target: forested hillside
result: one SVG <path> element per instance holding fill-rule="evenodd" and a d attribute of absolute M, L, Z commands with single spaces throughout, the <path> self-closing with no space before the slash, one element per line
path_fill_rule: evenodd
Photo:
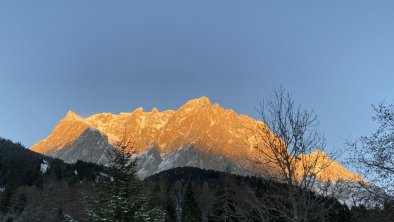
<path fill-rule="evenodd" d="M 86 187 L 91 187 L 91 183 L 96 177 L 102 167 L 92 164 L 79 161 L 74 164 L 67 164 L 60 160 L 47 157 L 29 150 L 20 144 L 4 139 L 0 139 L 0 185 L 1 189 L 0 196 L 1 199 L 0 206 L 1 221 L 52 221 L 61 220 L 66 213 L 74 215 L 78 218 L 82 219 L 86 217 L 83 207 L 80 191 Z"/>
<path fill-rule="evenodd" d="M 1 221 L 67 221 L 71 218 L 76 221 L 89 221 L 86 203 L 84 196 L 88 196 L 93 199 L 97 197 L 98 178 L 102 177 L 105 167 L 79 161 L 74 164 L 66 164 L 60 160 L 47 157 L 28 150 L 20 144 L 16 144 L 8 140 L 0 139 L 0 177 Z M 276 200 L 279 188 L 286 185 L 268 181 L 257 177 L 246 177 L 220 172 L 189 167 L 167 170 L 147 178 L 143 182 L 143 190 L 149 198 L 152 206 L 160 207 L 165 210 L 166 221 L 287 221 L 278 214 L 274 219 L 271 214 L 266 213 L 270 203 Z M 335 200 L 312 194 L 313 198 L 321 201 L 322 205 L 316 210 L 321 213 L 311 221 L 392 221 L 392 206 L 386 204 L 383 208 L 367 209 L 363 206 L 350 208 Z"/>

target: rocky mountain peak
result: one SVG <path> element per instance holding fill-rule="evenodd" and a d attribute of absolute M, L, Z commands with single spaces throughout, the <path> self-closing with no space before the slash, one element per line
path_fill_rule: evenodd
<path fill-rule="evenodd" d="M 138 113 L 139 114 L 144 113 L 144 111 L 143 107 L 139 107 L 137 108 L 132 112 L 134 113 Z"/>
<path fill-rule="evenodd" d="M 195 106 L 195 107 L 206 106 L 211 106 L 211 102 L 209 98 L 205 96 L 202 96 L 202 97 L 194 99 L 189 100 L 184 106 L 190 107 Z"/>
<path fill-rule="evenodd" d="M 160 111 L 155 107 L 153 107 L 151 111 L 151 113 L 158 113 Z"/>
<path fill-rule="evenodd" d="M 69 120 L 83 120 L 82 117 L 81 117 L 74 112 L 70 110 L 71 111 L 68 111 L 64 119 Z"/>
<path fill-rule="evenodd" d="M 134 149 L 137 155 L 141 155 L 150 147 L 155 146 L 161 157 L 154 156 L 158 170 L 170 168 L 174 166 L 190 165 L 220 170 L 225 168 L 226 163 L 242 165 L 245 160 L 245 155 L 250 155 L 251 160 L 256 153 L 245 143 L 245 139 L 254 140 L 251 131 L 260 129 L 262 123 L 248 116 L 239 114 L 232 110 L 224 109 L 217 104 L 212 105 L 211 101 L 206 97 L 201 97 L 189 101 L 177 110 L 169 110 L 160 112 L 154 107 L 151 112 L 144 112 L 143 108 L 137 108 L 131 113 L 122 113 L 118 115 L 109 113 L 101 113 L 93 115 L 85 119 L 70 111 L 63 120 L 59 122 L 53 131 L 49 136 L 32 147 L 34 151 L 61 158 L 66 158 L 69 162 L 73 158 L 78 158 L 84 156 L 85 160 L 94 162 L 95 158 L 87 158 L 89 152 L 94 152 L 97 161 L 106 159 L 97 152 L 94 146 L 101 147 L 100 152 L 113 146 L 124 136 L 133 140 Z M 341 178 L 344 174 L 348 178 L 354 176 L 338 163 L 334 162 L 329 172 L 322 174 L 325 178 Z M 320 151 L 316 151 L 308 155 L 304 155 L 304 159 L 309 160 L 318 155 L 324 156 L 330 161 L 328 156 Z M 193 153 L 179 151 L 185 149 L 193 143 Z M 217 163 L 220 158 L 224 160 Z M 66 151 L 71 148 L 74 151 Z M 99 133 L 91 130 L 96 129 Z M 196 156 L 195 153 L 202 153 Z"/>

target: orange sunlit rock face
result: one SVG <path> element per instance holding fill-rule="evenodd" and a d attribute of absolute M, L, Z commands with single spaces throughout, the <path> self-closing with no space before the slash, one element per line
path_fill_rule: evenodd
<path fill-rule="evenodd" d="M 299 159 L 298 166 L 298 173 L 301 174 L 304 172 L 304 166 L 312 166 L 311 172 L 316 175 L 321 181 L 336 181 L 340 180 L 353 181 L 360 181 L 364 180 L 357 174 L 351 172 L 345 168 L 338 162 L 334 160 L 330 159 L 330 157 L 324 152 L 320 150 L 317 150 L 308 155 L 301 155 Z"/>
<path fill-rule="evenodd" d="M 203 152 L 215 156 L 222 156 L 242 164 L 245 160 L 245 156 L 252 158 L 256 156 L 255 150 L 245 141 L 249 142 L 257 139 L 250 132 L 258 131 L 264 124 L 256 120 L 245 115 L 241 115 L 236 113 L 230 109 L 225 110 L 217 104 L 211 104 L 211 101 L 205 97 L 191 100 L 177 110 L 169 110 L 160 112 L 155 108 L 146 113 L 142 108 L 138 108 L 130 113 L 121 113 L 117 115 L 109 113 L 104 113 L 96 114 L 84 119 L 70 111 L 63 120 L 60 121 L 53 131 L 50 136 L 34 145 L 31 149 L 44 154 L 49 154 L 63 148 L 77 139 L 86 129 L 91 128 L 97 129 L 103 134 L 107 136 L 109 143 L 114 144 L 121 139 L 125 135 L 133 141 L 135 152 L 140 153 L 150 146 L 155 145 L 159 150 L 161 154 L 170 153 L 180 148 L 191 145 Z M 352 178 L 352 174 L 344 168 L 338 163 L 334 161 L 334 164 L 326 171 L 320 173 L 321 177 L 325 179 Z"/>
<path fill-rule="evenodd" d="M 83 119 L 73 112 L 69 111 L 64 119 L 59 122 L 51 134 L 45 139 L 40 141 L 31 148 L 33 150 L 40 153 L 47 154 L 58 150 L 66 146 L 81 135 L 85 130 L 89 128 L 89 126 Z"/>

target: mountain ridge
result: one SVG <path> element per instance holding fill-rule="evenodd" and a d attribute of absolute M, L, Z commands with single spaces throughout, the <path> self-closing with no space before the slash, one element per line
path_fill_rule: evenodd
<path fill-rule="evenodd" d="M 182 154 L 190 159 L 184 162 L 192 162 L 201 167 L 200 162 L 209 163 L 217 157 L 222 157 L 231 162 L 239 164 L 233 168 L 244 167 L 248 164 L 245 157 L 253 155 L 254 149 L 244 142 L 256 139 L 250 134 L 266 126 L 261 122 L 246 115 L 240 114 L 231 109 L 224 109 L 218 103 L 213 103 L 206 97 L 199 98 L 190 100 L 177 110 L 165 110 L 160 112 L 156 107 L 146 113 L 141 106 L 132 112 L 128 113 L 122 112 L 118 114 L 106 113 L 99 113 L 83 118 L 71 111 L 59 122 L 49 136 L 30 148 L 34 151 L 73 162 L 71 157 L 60 154 L 58 150 L 71 149 L 79 150 L 74 152 L 73 158 L 78 158 L 79 153 L 83 156 L 82 160 L 93 162 L 99 161 L 88 157 L 89 153 L 98 157 L 102 155 L 92 147 L 95 142 L 104 144 L 99 150 L 103 153 L 115 147 L 116 143 L 124 136 L 132 140 L 136 154 L 141 154 L 150 147 L 155 146 L 161 157 L 170 158 L 174 166 L 182 166 L 182 161 L 173 159 L 178 150 L 192 146 L 194 150 L 189 154 Z M 358 176 L 345 169 L 338 163 L 324 176 L 326 180 L 343 178 L 354 179 Z M 91 142 L 81 141 L 81 136 L 87 129 L 94 129 L 101 133 L 85 139 Z M 275 167 L 266 165 L 263 170 L 274 171 Z M 90 144 L 90 147 L 79 147 L 78 144 Z M 223 165 L 217 168 L 222 171 L 227 167 Z M 150 157 L 159 161 L 158 155 Z M 216 169 L 206 165 L 206 169 Z M 158 172 L 149 172 L 145 175 L 153 174 Z M 333 175 L 339 171 L 342 175 Z M 195 155 L 195 151 L 202 154 Z M 194 160 L 195 156 L 201 158 Z"/>

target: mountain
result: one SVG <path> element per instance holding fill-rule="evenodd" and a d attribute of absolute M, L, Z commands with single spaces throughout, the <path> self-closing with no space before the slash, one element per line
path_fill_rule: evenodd
<path fill-rule="evenodd" d="M 146 112 L 140 107 L 130 113 L 113 114 L 109 113 L 99 113 L 86 118 L 82 118 L 73 112 L 68 112 L 64 119 L 59 122 L 51 134 L 45 139 L 30 147 L 34 151 L 70 162 L 81 160 L 105 164 L 108 160 L 108 154 L 122 138 L 131 138 L 133 149 L 139 158 L 138 172 L 141 177 L 146 177 L 167 169 L 185 166 L 189 166 L 230 172 L 243 175 L 253 172 L 245 158 L 257 155 L 247 141 L 255 141 L 254 133 L 266 125 L 246 115 L 238 114 L 230 109 L 224 109 L 216 103 L 212 104 L 206 96 L 189 101 L 177 110 L 168 110 L 160 112 L 154 107 L 150 112 Z M 335 161 L 328 168 L 319 173 L 324 180 L 352 179 L 359 178 Z M 268 165 L 258 171 L 275 172 L 275 167 Z M 301 158 L 308 159 L 307 155 Z"/>
<path fill-rule="evenodd" d="M 87 196 L 95 198 L 97 194 L 97 188 L 98 178 L 106 175 L 102 173 L 105 169 L 95 164 L 79 161 L 74 164 L 68 164 L 58 159 L 54 159 L 28 150 L 20 144 L 0 138 L 0 221 L 70 221 L 64 216 L 69 215 L 76 221 L 90 221 L 85 207 Z M 278 189 L 282 184 L 257 177 L 236 175 L 227 173 L 190 167 L 182 167 L 164 170 L 154 175 L 145 178 L 143 182 L 143 190 L 151 199 L 151 204 L 163 208 L 166 212 L 166 221 L 179 221 L 181 204 L 186 187 L 190 184 L 192 188 L 202 213 L 203 221 L 216 221 L 215 216 L 225 206 L 226 200 L 238 206 L 235 211 L 243 218 L 247 217 L 250 221 L 261 221 L 261 202 Z M 326 197 L 324 203 L 331 205 L 328 215 L 330 221 L 392 221 L 392 208 L 384 208 L 383 210 L 367 209 L 363 206 L 359 207 L 353 205 L 350 209 L 340 201 Z M 182 152 L 190 153 L 191 146 L 179 150 L 178 155 L 183 156 Z M 145 156 L 160 155 L 156 149 L 148 149 L 145 151 L 156 153 Z M 224 160 L 219 158 L 218 162 Z"/>

